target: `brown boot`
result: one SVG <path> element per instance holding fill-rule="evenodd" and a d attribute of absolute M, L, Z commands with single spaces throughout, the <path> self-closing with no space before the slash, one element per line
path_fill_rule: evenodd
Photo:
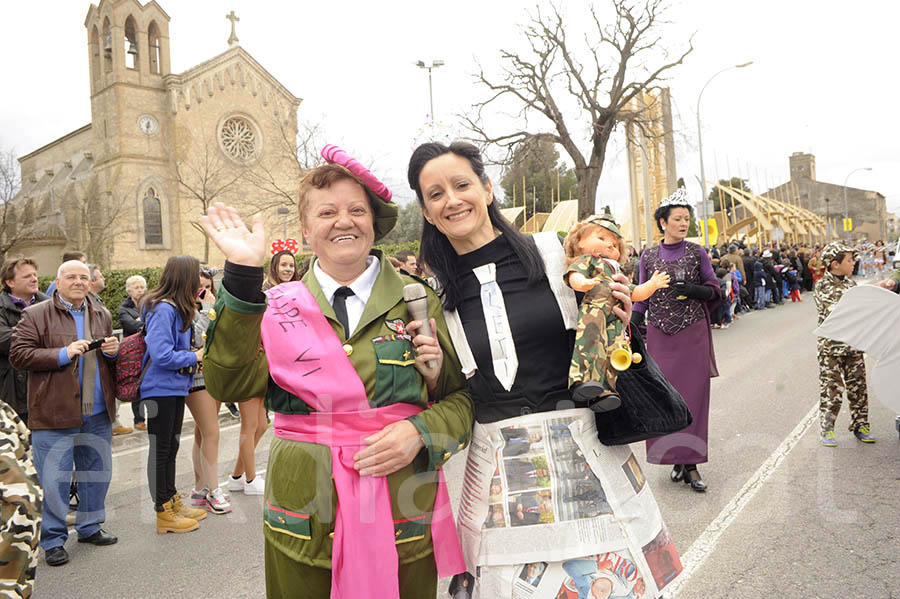
<path fill-rule="evenodd" d="M 176 511 L 180 516 L 198 521 L 207 518 L 207 513 L 205 509 L 198 509 L 187 506 L 183 503 L 180 494 L 176 493 L 172 499 Z"/>
<path fill-rule="evenodd" d="M 178 533 L 190 532 L 199 528 L 198 522 L 194 519 L 182 517 L 176 510 L 172 499 L 164 504 L 164 508 L 162 512 L 157 512 L 157 533 L 162 534 L 169 532 Z"/>

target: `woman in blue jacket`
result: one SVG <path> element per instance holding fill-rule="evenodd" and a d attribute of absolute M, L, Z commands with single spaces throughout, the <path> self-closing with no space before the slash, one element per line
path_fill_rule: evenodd
<path fill-rule="evenodd" d="M 175 487 L 175 468 L 186 398 L 202 358 L 202 350 L 191 351 L 192 320 L 199 291 L 199 260 L 190 256 L 175 256 L 168 259 L 161 276 L 159 286 L 146 294 L 141 301 L 141 309 L 146 329 L 146 351 L 143 362 L 144 374 L 140 389 L 141 400 L 146 404 L 150 445 L 148 460 L 148 475 L 150 491 L 157 514 L 157 532 L 189 532 L 198 528 L 198 521 L 206 517 L 205 510 L 191 508 L 184 504 Z"/>

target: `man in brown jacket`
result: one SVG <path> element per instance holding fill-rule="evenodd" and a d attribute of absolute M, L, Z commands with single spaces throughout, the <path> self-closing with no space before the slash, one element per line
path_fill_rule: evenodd
<path fill-rule="evenodd" d="M 100 527 L 105 519 L 105 500 L 111 476 L 111 425 L 115 412 L 115 395 L 113 367 L 120 343 L 112 333 L 111 317 L 102 305 L 89 295 L 90 275 L 87 266 L 79 261 L 68 261 L 59 266 L 55 292 L 51 300 L 27 307 L 13 333 L 9 357 L 13 368 L 29 371 L 27 394 L 34 460 L 45 494 L 41 542 L 48 565 L 55 566 L 67 563 L 69 558 L 64 546 L 68 536 L 66 521 L 69 488 L 74 467 L 79 490 L 79 504 L 75 527 L 79 542 L 110 546 L 118 540 Z"/>

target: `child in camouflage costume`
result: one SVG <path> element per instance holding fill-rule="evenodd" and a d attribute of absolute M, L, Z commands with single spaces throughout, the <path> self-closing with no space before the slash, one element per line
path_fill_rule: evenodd
<path fill-rule="evenodd" d="M 837 439 L 833 428 L 841 406 L 845 385 L 851 413 L 850 429 L 859 440 L 865 443 L 872 443 L 876 440 L 870 433 L 868 420 L 868 405 L 864 354 L 841 342 L 819 337 L 817 343 L 820 385 L 820 402 L 821 444 L 827 447 L 837 447 Z M 826 268 L 825 274 L 815 285 L 815 299 L 818 315 L 818 325 L 822 324 L 845 291 L 857 285 L 852 278 L 855 259 L 854 250 L 840 242 L 831 242 L 823 249 L 822 260 Z"/>
<path fill-rule="evenodd" d="M 613 312 L 616 303 L 609 286 L 613 275 L 619 272 L 620 261 L 627 258 L 624 240 L 610 215 L 595 215 L 574 226 L 563 243 L 569 265 L 565 277 L 566 284 L 576 291 L 586 293 L 581 303 L 572 360 L 569 373 L 569 385 L 576 400 L 586 402 L 591 409 L 601 412 L 618 408 L 621 402 L 615 390 L 616 371 L 610 364 L 609 355 L 621 343 L 629 346 L 624 324 Z M 639 301 L 647 299 L 658 289 L 668 287 L 669 275 L 655 271 L 653 275 L 644 285 L 632 286 L 632 300 Z"/>
<path fill-rule="evenodd" d="M 12 409 L 0 399 L 0 598 L 27 598 L 32 596 L 35 572 L 39 550 L 42 497 L 42 492 L 30 452 L 30 434 L 25 424 Z"/>

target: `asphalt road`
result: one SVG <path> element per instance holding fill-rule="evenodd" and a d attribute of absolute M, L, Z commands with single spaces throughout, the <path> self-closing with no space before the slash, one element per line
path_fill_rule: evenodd
<path fill-rule="evenodd" d="M 870 418 L 878 443 L 864 447 L 847 432 L 849 420 L 845 411 L 838 418 L 839 447 L 831 450 L 818 445 L 817 397 L 818 388 L 814 338 L 815 312 L 811 295 L 805 294 L 805 302 L 747 315 L 726 331 L 713 331 L 720 376 L 713 381 L 709 464 L 699 468 L 710 489 L 703 495 L 668 480 L 669 468 L 642 464 L 685 565 L 685 573 L 665 596 L 670 599 L 788 597 L 801 599 L 849 597 L 900 598 L 898 518 L 900 511 L 900 449 L 893 414 L 872 398 Z M 106 529 L 120 537 L 117 546 L 95 547 L 69 541 L 70 564 L 52 569 L 40 559 L 35 597 L 264 597 L 262 498 L 232 494 L 233 513 L 223 516 L 209 515 L 196 533 L 158 536 L 146 482 L 146 437 L 144 432 L 114 439 L 113 480 L 108 499 Z M 220 480 L 224 480 L 236 454 L 239 424 L 222 417 Z M 188 491 L 193 483 L 190 462 L 191 424 L 186 423 L 178 465 L 178 488 Z M 447 475 L 452 497 L 458 497 L 464 454 L 449 461 Z M 258 467 L 264 470 L 272 432 L 265 433 L 257 452 Z M 643 463 L 643 444 L 632 447 Z M 447 597 L 445 584 L 441 584 L 438 597 Z M 302 596 L 302 581 L 298 581 L 298 597 Z"/>

